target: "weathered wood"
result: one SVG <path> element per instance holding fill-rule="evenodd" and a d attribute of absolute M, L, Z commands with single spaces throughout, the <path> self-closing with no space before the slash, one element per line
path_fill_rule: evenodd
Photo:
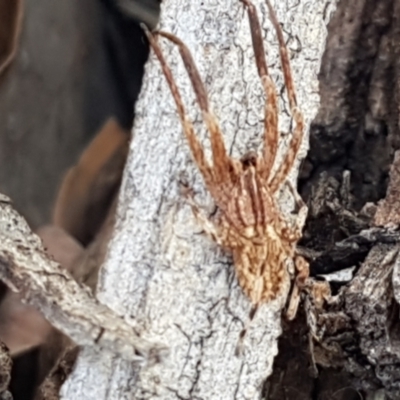
<path fill-rule="evenodd" d="M 353 385 L 367 391 L 374 392 L 383 385 L 386 395 L 391 399 L 397 399 L 400 395 L 398 380 L 398 367 L 400 350 L 397 338 L 399 322 L 398 311 L 400 295 L 399 270 L 400 234 L 398 230 L 398 217 L 399 199 L 397 195 L 398 188 L 400 159 L 397 151 L 392 165 L 386 198 L 380 201 L 375 216 L 374 223 L 384 227 L 375 227 L 362 231 L 357 236 L 359 240 L 355 241 L 356 236 L 343 241 L 336 246 L 343 250 L 353 242 L 353 255 L 358 253 L 358 244 L 366 250 L 362 264 L 351 282 L 339 292 L 335 305 L 316 317 L 319 340 L 314 353 L 316 362 L 329 367 L 340 367 L 354 375 Z M 352 265 L 357 265 L 361 260 L 354 260 Z M 333 262 L 339 263 L 333 257 Z"/>
<path fill-rule="evenodd" d="M 239 334 L 247 320 L 251 305 L 238 286 L 229 256 L 202 234 L 180 191 L 180 182 L 188 183 L 195 191 L 199 202 L 211 212 L 212 202 L 193 163 L 179 122 L 174 103 L 158 64 L 152 56 L 147 67 L 141 96 L 137 104 L 133 139 L 120 197 L 116 230 L 100 280 L 98 294 L 101 300 L 117 312 L 136 322 L 148 338 L 167 344 L 170 350 L 169 356 L 156 366 L 133 367 L 130 363 L 83 348 L 74 371 L 62 389 L 63 399 L 124 399 L 190 399 L 252 399 L 260 398 L 264 381 L 271 372 L 273 359 L 277 351 L 277 339 L 281 332 L 281 310 L 286 298 L 281 298 L 262 307 L 256 315 L 244 344 L 244 354 L 238 358 L 234 354 Z M 175 34 L 183 40 L 191 50 L 211 98 L 211 103 L 223 130 L 227 147 L 235 157 L 242 155 L 248 150 L 259 148 L 261 143 L 264 101 L 261 84 L 257 75 L 246 14 L 241 3 L 237 0 L 192 2 L 171 0 L 163 2 L 160 27 Z M 318 108 L 318 89 L 317 74 L 325 40 L 326 25 L 336 2 L 312 1 L 290 1 L 273 2 L 290 50 L 299 103 L 309 125 Z M 255 1 L 261 16 L 270 68 L 280 95 L 282 141 L 279 155 L 286 150 L 290 121 L 277 52 L 277 42 L 269 21 L 264 2 Z M 193 118 L 202 143 L 209 148 L 200 115 L 194 103 L 194 96 L 176 49 L 163 42 L 162 46 L 181 90 L 189 115 Z M 286 188 L 281 195 L 280 204 L 287 213 L 293 209 L 293 202 Z M 290 178 L 295 181 L 300 159 Z M 305 140 L 301 158 L 305 155 L 307 144 Z"/>
<path fill-rule="evenodd" d="M 311 382 L 311 392 L 315 394 L 316 387 L 326 395 L 318 394 L 322 398 L 349 399 L 341 390 L 338 394 L 338 385 L 352 386 L 355 390 L 353 397 L 358 398 L 360 390 L 367 398 L 373 398 L 384 387 L 385 397 L 399 399 L 397 368 L 398 360 L 397 356 L 398 306 L 393 298 L 398 298 L 397 257 L 384 259 L 398 247 L 398 232 L 394 229 L 372 227 L 374 223 L 396 226 L 398 219 L 397 210 L 396 177 L 392 178 L 386 195 L 389 168 L 396 150 L 400 148 L 398 115 L 399 103 L 399 56 L 400 52 L 399 32 L 400 0 L 358 0 L 353 2 L 340 1 L 328 27 L 327 47 L 321 64 L 320 81 L 321 106 L 310 130 L 310 146 L 300 184 L 300 193 L 311 205 L 302 244 L 316 261 L 312 263 L 312 273 L 323 273 L 352 265 L 356 278 L 342 289 L 341 304 L 328 309 L 320 321 L 326 334 L 317 350 L 319 355 L 314 357 L 325 368 L 320 377 Z M 282 367 L 294 352 L 285 351 L 293 340 L 288 329 L 281 345 L 278 362 Z M 274 380 L 283 388 L 290 383 L 291 374 L 283 368 L 274 368 Z M 374 203 L 384 198 L 374 222 L 373 214 Z M 324 347 L 334 351 L 327 357 Z M 394 165 L 391 174 L 396 173 L 398 166 Z M 335 293 L 342 284 L 335 283 Z M 277 400 L 282 391 L 275 390 Z M 291 370 L 298 368 L 301 364 L 296 363 Z M 340 375 L 334 371 L 340 367 Z M 337 312 L 336 317 L 328 314 Z M 305 400 L 311 397 L 298 397 Z"/>
<path fill-rule="evenodd" d="M 8 390 L 9 385 L 11 378 L 11 373 L 12 363 L 9 351 L 8 350 L 4 343 L 0 342 L 0 400 L 12 400 L 12 396 Z"/>
<path fill-rule="evenodd" d="M 77 283 L 69 273 L 47 255 L 39 237 L 32 232 L 26 222 L 13 208 L 7 196 L 0 195 L 0 279 L 6 283 L 11 290 L 18 293 L 23 301 L 35 307 L 58 329 L 67 335 L 79 345 L 98 346 L 119 354 L 126 359 L 139 361 L 145 359 L 160 357 L 159 348 L 151 344 L 136 334 L 134 327 L 129 325 L 103 305 L 96 300 L 88 288 Z"/>

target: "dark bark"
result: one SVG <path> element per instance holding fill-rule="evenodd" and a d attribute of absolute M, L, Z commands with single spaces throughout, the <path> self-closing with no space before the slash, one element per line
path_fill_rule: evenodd
<path fill-rule="evenodd" d="M 388 224 L 398 226 L 398 165 L 394 165 L 388 192 L 389 171 L 395 152 L 400 146 L 398 120 L 399 100 L 400 4 L 398 0 L 364 0 L 352 2 L 341 1 L 330 22 L 327 44 L 320 73 L 321 106 L 310 130 L 310 150 L 301 175 L 300 190 L 311 208 L 301 246 L 311 262 L 312 275 L 332 272 L 352 266 L 356 268 L 354 279 L 347 285 L 332 283 L 332 289 L 339 294 L 336 304 L 328 307 L 317 319 L 320 342 L 310 346 L 305 318 L 287 326 L 280 343 L 280 350 L 269 385 L 269 399 L 281 398 L 294 379 L 304 388 L 296 399 L 357 399 L 380 392 L 392 399 L 400 398 L 398 369 L 400 349 L 398 344 L 399 310 L 396 282 L 397 260 L 400 238 L 398 230 L 373 226 Z M 387 196 L 373 219 L 375 208 L 370 202 L 376 203 Z M 316 376 L 310 379 L 310 370 Z"/>
<path fill-rule="evenodd" d="M 8 350 L 6 346 L 0 341 L 0 400 L 12 400 L 12 396 L 8 390 L 11 378 L 11 371 L 12 363 L 10 355 Z"/>

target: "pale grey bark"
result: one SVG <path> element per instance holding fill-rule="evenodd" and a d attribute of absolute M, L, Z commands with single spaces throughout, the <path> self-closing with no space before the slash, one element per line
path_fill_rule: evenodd
<path fill-rule="evenodd" d="M 193 162 L 176 113 L 176 108 L 158 63 L 152 55 L 147 67 L 141 95 L 137 104 L 133 139 L 120 195 L 116 231 L 100 278 L 98 293 L 99 299 L 139 328 L 144 339 L 166 344 L 170 353 L 157 365 L 144 364 L 138 367 L 119 358 L 87 347 L 80 354 L 75 370 L 62 389 L 62 399 L 260 399 L 263 382 L 271 372 L 281 328 L 281 310 L 286 298 L 281 298 L 263 306 L 256 315 L 245 341 L 243 356 L 235 357 L 234 353 L 240 332 L 246 323 L 251 306 L 238 285 L 230 257 L 203 234 L 180 192 L 180 180 L 194 188 L 198 202 L 211 213 L 213 203 Z M 264 98 L 254 62 L 247 16 L 239 0 L 201 1 L 165 0 L 162 5 L 160 27 L 179 36 L 190 48 L 210 95 L 213 108 L 220 121 L 228 150 L 237 157 L 252 149 L 261 149 Z M 290 50 L 299 103 L 308 124 L 316 114 L 319 102 L 317 75 L 325 42 L 327 24 L 336 2 L 327 0 L 281 0 L 273 2 Z M 271 73 L 281 95 L 281 156 L 286 149 L 289 139 L 290 121 L 278 56 L 276 36 L 271 27 L 263 0 L 255 0 L 262 22 Z M 209 150 L 209 143 L 185 72 L 176 50 L 164 42 L 162 46 L 171 65 L 190 115 L 205 146 Z M 293 201 L 285 189 L 280 196 L 280 204 L 285 213 L 290 213 Z M 300 160 L 306 155 L 308 135 L 291 177 L 295 181 Z"/>
<path fill-rule="evenodd" d="M 137 336 L 133 328 L 95 299 L 88 288 L 77 283 L 68 272 L 57 263 L 49 258 L 39 237 L 31 231 L 27 223 L 13 208 L 9 199 L 5 195 L 0 195 L 0 278 L 14 292 L 19 294 L 21 300 L 37 309 L 58 329 L 75 341 L 78 345 L 100 347 L 131 361 L 142 361 L 161 357 L 163 353 L 163 347 L 154 346 Z"/>

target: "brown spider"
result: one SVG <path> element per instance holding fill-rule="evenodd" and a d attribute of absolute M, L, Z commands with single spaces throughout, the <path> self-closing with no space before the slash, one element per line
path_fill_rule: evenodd
<path fill-rule="evenodd" d="M 287 291 L 290 281 L 287 262 L 294 259 L 297 275 L 287 311 L 288 318 L 292 319 L 296 314 L 299 298 L 299 289 L 305 282 L 308 277 L 308 264 L 305 259 L 296 253 L 296 244 L 302 235 L 302 225 L 307 213 L 307 208 L 294 188 L 288 184 L 299 208 L 296 220 L 291 222 L 283 215 L 274 197 L 283 184 L 287 183 L 287 177 L 294 163 L 302 141 L 304 124 L 303 117 L 297 105 L 289 59 L 282 32 L 270 2 L 266 0 L 270 17 L 278 38 L 281 62 L 291 111 L 295 125 L 288 151 L 275 173 L 271 174 L 277 151 L 279 139 L 277 93 L 268 71 L 261 33 L 261 26 L 254 6 L 250 0 L 239 0 L 247 7 L 257 68 L 266 95 L 263 152 L 261 157 L 251 151 L 239 160 L 230 158 L 227 153 L 217 119 L 210 109 L 206 91 L 192 57 L 187 47 L 180 39 L 169 33 L 159 31 L 152 34 L 145 28 L 149 42 L 159 61 L 175 101 L 184 131 L 194 159 L 219 210 L 219 215 L 216 221 L 209 220 L 191 199 L 191 205 L 194 213 L 206 232 L 222 247 L 232 252 L 237 276 L 241 287 L 253 304 L 250 321 L 253 317 L 259 305 L 275 298 Z M 210 135 L 213 165 L 206 159 L 201 145 L 194 132 L 194 127 L 186 114 L 179 91 L 157 41 L 156 36 L 162 36 L 177 45 L 193 87 L 197 100 Z"/>

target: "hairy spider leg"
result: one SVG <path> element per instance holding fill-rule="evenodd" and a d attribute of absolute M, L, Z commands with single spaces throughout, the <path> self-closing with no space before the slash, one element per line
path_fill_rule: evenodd
<path fill-rule="evenodd" d="M 271 5 L 269 0 L 266 0 L 270 18 L 276 32 L 279 44 L 279 49 L 285 84 L 288 96 L 291 112 L 296 125 L 290 142 L 288 151 L 277 171 L 269 181 L 269 187 L 272 193 L 276 192 L 284 182 L 294 163 L 302 142 L 304 131 L 304 121 L 303 116 L 297 105 L 296 95 L 291 70 L 287 48 L 284 40 L 282 31 L 278 21 L 274 10 Z"/>
<path fill-rule="evenodd" d="M 294 243 L 301 239 L 303 227 L 308 213 L 308 208 L 301 197 L 298 193 L 296 189 L 290 181 L 286 181 L 286 185 L 287 185 L 295 201 L 296 205 L 298 209 L 296 219 L 294 225 L 289 233 L 285 233 L 288 240 Z"/>
<path fill-rule="evenodd" d="M 305 287 L 309 277 L 309 263 L 301 256 L 295 253 L 294 257 L 295 277 L 285 313 L 287 320 L 293 320 L 297 313 L 301 292 Z M 296 203 L 298 209 L 296 219 L 292 226 L 283 223 L 282 225 L 286 231 L 281 233 L 287 240 L 295 245 L 302 236 L 302 231 L 305 220 L 307 216 L 308 208 L 290 181 L 285 181 Z"/>
<path fill-rule="evenodd" d="M 259 308 L 260 304 L 261 303 L 258 303 L 253 305 L 249 313 L 249 315 L 245 325 L 241 332 L 240 332 L 238 341 L 235 350 L 235 356 L 237 357 L 241 356 L 243 352 L 244 342 L 246 335 L 249 330 L 252 323 Z"/>
<path fill-rule="evenodd" d="M 155 33 L 162 36 L 177 45 L 185 67 L 187 71 L 206 125 L 210 133 L 210 137 L 213 159 L 213 164 L 214 180 L 216 184 L 225 183 L 228 177 L 231 182 L 235 179 L 236 175 L 233 168 L 229 168 L 232 163 L 226 151 L 222 133 L 218 124 L 217 118 L 210 109 L 207 93 L 190 51 L 184 43 L 177 37 L 167 32 L 159 31 Z"/>
<path fill-rule="evenodd" d="M 213 171 L 206 158 L 202 147 L 195 134 L 193 125 L 186 113 L 179 90 L 176 84 L 171 71 L 162 53 L 160 46 L 159 46 L 155 36 L 150 32 L 144 24 L 141 25 L 149 41 L 150 45 L 159 61 L 161 65 L 163 73 L 166 79 L 177 107 L 178 112 L 185 135 L 188 141 L 194 158 L 205 181 L 207 187 L 212 186 L 214 180 Z"/>
<path fill-rule="evenodd" d="M 309 264 L 303 256 L 296 254 L 295 257 L 295 261 L 296 275 L 293 287 L 285 314 L 286 314 L 287 319 L 292 320 L 296 315 L 301 291 L 305 289 L 311 294 L 311 298 L 317 303 L 317 307 L 321 308 L 324 301 L 330 303 L 332 300 L 330 286 L 327 281 L 316 281 L 310 278 Z M 296 202 L 298 209 L 299 209 L 294 227 L 292 227 L 291 239 L 296 243 L 302 236 L 302 228 L 307 215 L 307 207 L 303 200 L 291 183 L 287 180 L 287 184 Z"/>
<path fill-rule="evenodd" d="M 191 208 L 197 222 L 203 230 L 214 242 L 223 247 L 224 246 L 223 237 L 219 226 L 211 221 L 205 213 L 194 200 L 193 191 L 191 190 L 185 190 L 183 193 L 187 201 Z"/>
<path fill-rule="evenodd" d="M 295 258 L 294 263 L 296 270 L 296 276 L 289 299 L 287 308 L 285 313 L 287 320 L 293 320 L 297 313 L 298 308 L 300 299 L 300 294 L 305 285 L 306 282 L 309 277 L 309 265 L 307 261 L 300 255 L 296 255 Z"/>
<path fill-rule="evenodd" d="M 259 19 L 254 4 L 249 0 L 239 0 L 246 6 L 249 20 L 253 46 L 258 73 L 262 81 L 266 96 L 264 128 L 264 156 L 265 169 L 262 174 L 265 179 L 269 179 L 272 167 L 275 160 L 279 138 L 278 123 L 278 110 L 276 89 L 268 73 Z M 287 155 L 268 186 L 273 194 L 280 186 L 284 181 L 293 164 L 301 143 L 303 132 L 303 123 L 302 116 L 297 107 L 294 85 L 291 73 L 289 60 L 282 32 L 274 11 L 269 1 L 267 0 L 270 18 L 277 34 L 281 61 L 291 110 L 296 122 L 296 128 L 291 141 Z M 308 264 L 302 257 L 296 256 L 295 260 L 296 276 L 286 314 L 289 319 L 293 319 L 296 314 L 299 302 L 300 290 L 309 275 Z M 294 198 L 299 208 L 298 214 L 294 226 L 288 226 L 283 220 L 281 225 L 285 229 L 282 233 L 289 242 L 296 243 L 301 237 L 304 220 L 307 214 L 307 207 L 291 183 L 287 182 Z M 243 329 L 241 343 L 247 329 Z"/>
<path fill-rule="evenodd" d="M 261 34 L 261 27 L 255 7 L 249 0 L 239 0 L 246 6 L 249 19 L 252 41 L 258 73 L 262 83 L 266 97 L 264 112 L 264 129 L 263 160 L 262 177 L 266 180 L 268 179 L 275 161 L 279 140 L 278 121 L 279 113 L 277 101 L 277 94 L 275 86 L 268 72 L 262 35 Z"/>

